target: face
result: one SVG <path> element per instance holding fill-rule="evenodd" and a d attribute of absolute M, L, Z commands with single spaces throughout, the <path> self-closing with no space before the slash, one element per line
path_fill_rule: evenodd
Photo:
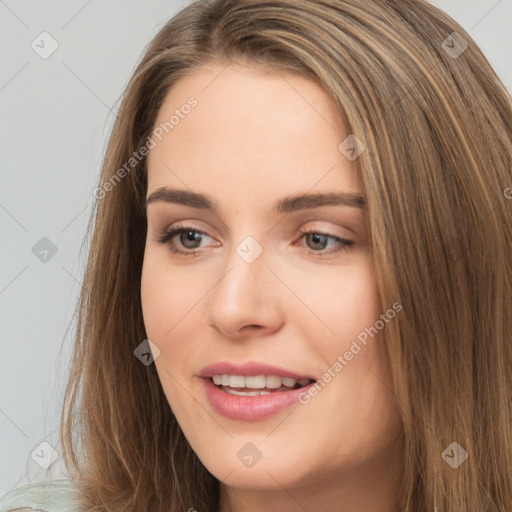
<path fill-rule="evenodd" d="M 332 102 L 321 87 L 300 76 L 234 64 L 197 69 L 174 86 L 160 110 L 155 128 L 179 111 L 171 129 L 159 133 L 148 157 L 147 232 L 141 287 L 142 308 L 147 335 L 160 351 L 155 363 L 166 397 L 189 443 L 208 470 L 228 488 L 259 490 L 300 489 L 303 493 L 341 480 L 353 488 L 364 486 L 370 476 L 388 482 L 392 447 L 400 429 L 390 371 L 385 356 L 381 326 L 390 321 L 389 305 L 379 305 L 365 223 L 365 211 L 354 198 L 363 193 L 350 160 L 337 148 L 347 135 L 341 131 Z M 338 194 L 333 201 L 292 198 L 303 195 Z"/>

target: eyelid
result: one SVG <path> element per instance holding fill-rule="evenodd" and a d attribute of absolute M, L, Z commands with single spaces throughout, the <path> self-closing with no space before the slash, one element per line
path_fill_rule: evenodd
<path fill-rule="evenodd" d="M 339 218 L 338 221 L 317 220 L 313 220 L 309 222 L 305 222 L 299 229 L 300 232 L 313 232 L 322 233 L 326 235 L 344 239 L 353 238 L 354 242 L 358 240 L 360 236 L 356 230 L 346 225 L 339 224 Z M 345 236 L 342 231 L 351 233 Z"/>
<path fill-rule="evenodd" d="M 181 228 L 195 231 L 208 236 L 211 238 L 216 238 L 207 231 L 208 228 L 204 229 L 193 223 L 198 221 L 191 220 L 193 221 L 183 220 L 185 221 L 177 221 L 172 223 L 166 227 L 161 229 L 156 228 L 155 230 L 158 234 L 158 238 L 170 232 Z M 342 234 L 339 234 L 328 228 L 318 227 L 318 225 L 309 226 L 307 225 L 316 222 L 314 221 L 309 222 L 299 228 L 298 232 L 302 234 L 307 233 L 316 233 L 335 238 L 346 240 L 349 239 Z M 349 231 L 356 236 L 356 239 L 350 241 L 356 242 L 359 237 L 356 231 L 347 226 L 337 226 Z"/>
<path fill-rule="evenodd" d="M 187 223 L 187 221 L 178 221 L 161 230 L 157 230 L 156 235 L 153 239 L 156 242 L 165 243 L 169 241 L 169 239 L 177 235 L 181 231 L 187 230 L 196 232 L 209 237 L 213 239 L 214 237 L 210 235 L 204 230 L 196 226 Z"/>
<path fill-rule="evenodd" d="M 158 243 L 168 245 L 171 252 L 179 256 L 194 256 L 205 248 L 185 249 L 177 249 L 171 242 L 173 238 L 186 231 L 193 231 L 207 237 L 214 238 L 205 231 L 185 221 L 178 221 L 159 233 L 154 241 Z M 333 234 L 329 230 L 315 229 L 314 227 L 308 228 L 302 226 L 299 230 L 300 235 L 293 244 L 294 246 L 299 245 L 306 235 L 310 234 L 314 234 L 326 237 L 331 240 L 333 240 L 339 244 L 337 248 L 317 251 L 307 248 L 302 248 L 308 255 L 312 255 L 316 257 L 334 257 L 342 252 L 350 250 L 350 247 L 354 245 L 356 241 Z"/>

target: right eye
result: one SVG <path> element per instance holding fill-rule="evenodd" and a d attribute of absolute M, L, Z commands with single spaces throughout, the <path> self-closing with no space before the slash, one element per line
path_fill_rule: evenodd
<path fill-rule="evenodd" d="M 186 255 L 194 255 L 199 247 L 196 244 L 209 236 L 204 232 L 186 224 L 180 223 L 171 227 L 159 235 L 157 242 L 163 244 L 167 244 L 172 253 Z M 178 238 L 178 246 L 173 239 Z M 185 248 L 185 250 L 178 248 L 180 246 Z"/>

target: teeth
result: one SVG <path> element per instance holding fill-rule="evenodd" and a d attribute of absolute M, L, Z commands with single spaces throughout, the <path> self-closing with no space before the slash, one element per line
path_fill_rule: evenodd
<path fill-rule="evenodd" d="M 244 388 L 245 386 L 245 377 L 236 375 L 234 376 L 229 376 L 228 378 L 228 382 L 227 386 L 237 388 Z M 224 375 L 223 377 L 223 382 L 224 380 Z"/>
<path fill-rule="evenodd" d="M 277 389 L 283 386 L 290 388 L 295 388 L 297 381 L 300 386 L 306 386 L 310 381 L 309 379 L 303 379 L 297 380 L 292 378 L 276 376 L 272 375 L 268 376 L 263 375 L 255 376 L 228 375 L 224 374 L 222 375 L 213 375 L 212 379 L 215 385 L 234 388 L 266 389 Z"/>
<path fill-rule="evenodd" d="M 267 376 L 266 379 L 266 387 L 270 389 L 276 389 L 282 386 L 282 381 L 281 377 L 273 376 Z"/>
<path fill-rule="evenodd" d="M 242 396 L 258 396 L 262 395 L 271 394 L 271 392 L 269 391 L 264 391 L 262 390 L 258 391 L 244 392 L 233 389 L 228 389 L 230 390 L 225 390 L 228 394 L 232 394 Z"/>
<path fill-rule="evenodd" d="M 245 381 L 245 387 L 253 389 L 258 389 L 265 388 L 266 382 L 266 377 L 264 376 L 249 376 L 245 377 L 241 377 Z M 240 386 L 240 387 L 244 387 L 244 386 Z"/>
<path fill-rule="evenodd" d="M 282 380 L 282 383 L 284 386 L 293 388 L 295 385 L 297 381 L 295 379 L 291 378 L 286 378 L 284 377 L 280 380 Z"/>

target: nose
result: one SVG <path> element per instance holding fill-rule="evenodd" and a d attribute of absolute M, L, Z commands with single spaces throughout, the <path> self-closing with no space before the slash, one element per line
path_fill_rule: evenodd
<path fill-rule="evenodd" d="M 269 262 L 268 254 L 264 251 L 252 262 L 233 250 L 222 266 L 222 270 L 219 274 L 219 279 L 209 294 L 208 324 L 228 338 L 242 340 L 249 337 L 269 335 L 279 329 L 282 323 L 282 316 L 280 296 L 283 292 L 283 286 L 267 266 Z"/>

